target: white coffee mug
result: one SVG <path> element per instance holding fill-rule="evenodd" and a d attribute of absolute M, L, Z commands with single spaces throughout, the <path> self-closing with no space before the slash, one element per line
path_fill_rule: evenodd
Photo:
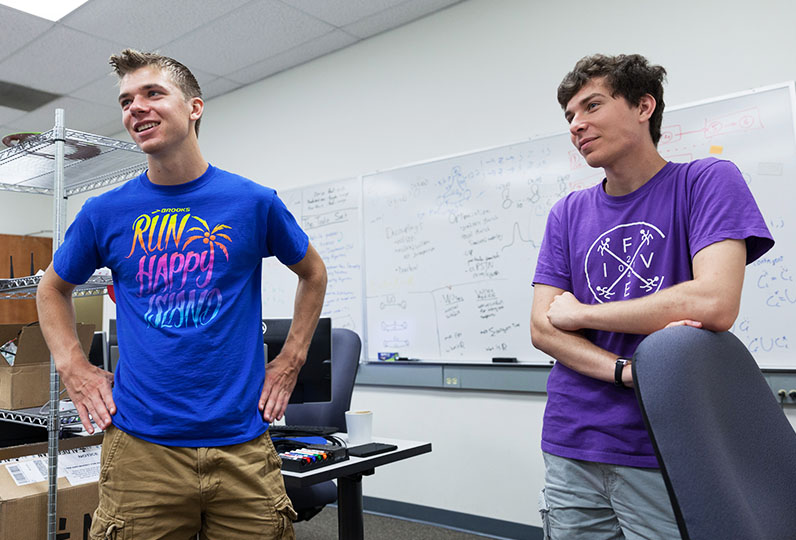
<path fill-rule="evenodd" d="M 365 411 L 359 410 L 357 411 L 346 411 L 345 414 L 349 446 L 356 446 L 367 443 L 372 442 L 372 421 L 373 415 L 372 411 Z"/>

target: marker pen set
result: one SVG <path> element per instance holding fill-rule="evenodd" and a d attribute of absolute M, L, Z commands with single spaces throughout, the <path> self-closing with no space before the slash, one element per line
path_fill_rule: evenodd
<path fill-rule="evenodd" d="M 292 471 L 301 472 L 325 466 L 347 458 L 343 449 L 343 455 L 337 456 L 334 451 L 317 448 L 309 447 L 303 447 L 279 452 L 279 456 L 282 460 L 282 469 Z"/>

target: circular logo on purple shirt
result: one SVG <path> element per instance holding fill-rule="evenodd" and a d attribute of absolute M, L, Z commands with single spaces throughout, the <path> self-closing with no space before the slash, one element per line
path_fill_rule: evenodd
<path fill-rule="evenodd" d="M 600 235 L 589 248 L 586 256 L 584 269 L 589 289 L 596 300 L 601 303 L 608 301 L 635 298 L 659 291 L 666 277 L 655 272 L 655 258 L 665 240 L 665 235 L 655 226 L 644 221 L 618 225 Z"/>

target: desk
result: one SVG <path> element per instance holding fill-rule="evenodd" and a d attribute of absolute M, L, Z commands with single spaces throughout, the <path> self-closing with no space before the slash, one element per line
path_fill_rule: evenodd
<path fill-rule="evenodd" d="M 338 499 L 338 537 L 347 540 L 360 540 L 364 538 L 363 522 L 362 483 L 362 476 L 375 474 L 375 467 L 402 460 L 426 453 L 431 452 L 431 443 L 374 437 L 374 442 L 382 442 L 397 445 L 396 450 L 368 457 L 351 457 L 347 460 L 325 467 L 305 472 L 282 471 L 286 486 L 297 487 L 304 487 L 330 480 L 337 479 Z M 347 433 L 336 433 L 335 436 L 347 441 Z"/>

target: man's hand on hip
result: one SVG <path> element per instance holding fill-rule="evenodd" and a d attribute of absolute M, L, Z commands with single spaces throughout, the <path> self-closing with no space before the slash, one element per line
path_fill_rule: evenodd
<path fill-rule="evenodd" d="M 287 357 L 280 355 L 266 365 L 266 376 L 258 406 L 265 420 L 269 423 L 282 418 L 295 385 L 300 368 L 300 364 L 298 365 Z"/>
<path fill-rule="evenodd" d="M 94 429 L 91 423 L 92 418 L 103 431 L 111 425 L 111 416 L 116 413 L 116 408 L 112 394 L 113 374 L 92 365 L 87 361 L 77 362 L 71 366 L 68 372 L 62 373 L 64 384 L 79 414 L 82 424 L 88 433 L 94 433 Z"/>

